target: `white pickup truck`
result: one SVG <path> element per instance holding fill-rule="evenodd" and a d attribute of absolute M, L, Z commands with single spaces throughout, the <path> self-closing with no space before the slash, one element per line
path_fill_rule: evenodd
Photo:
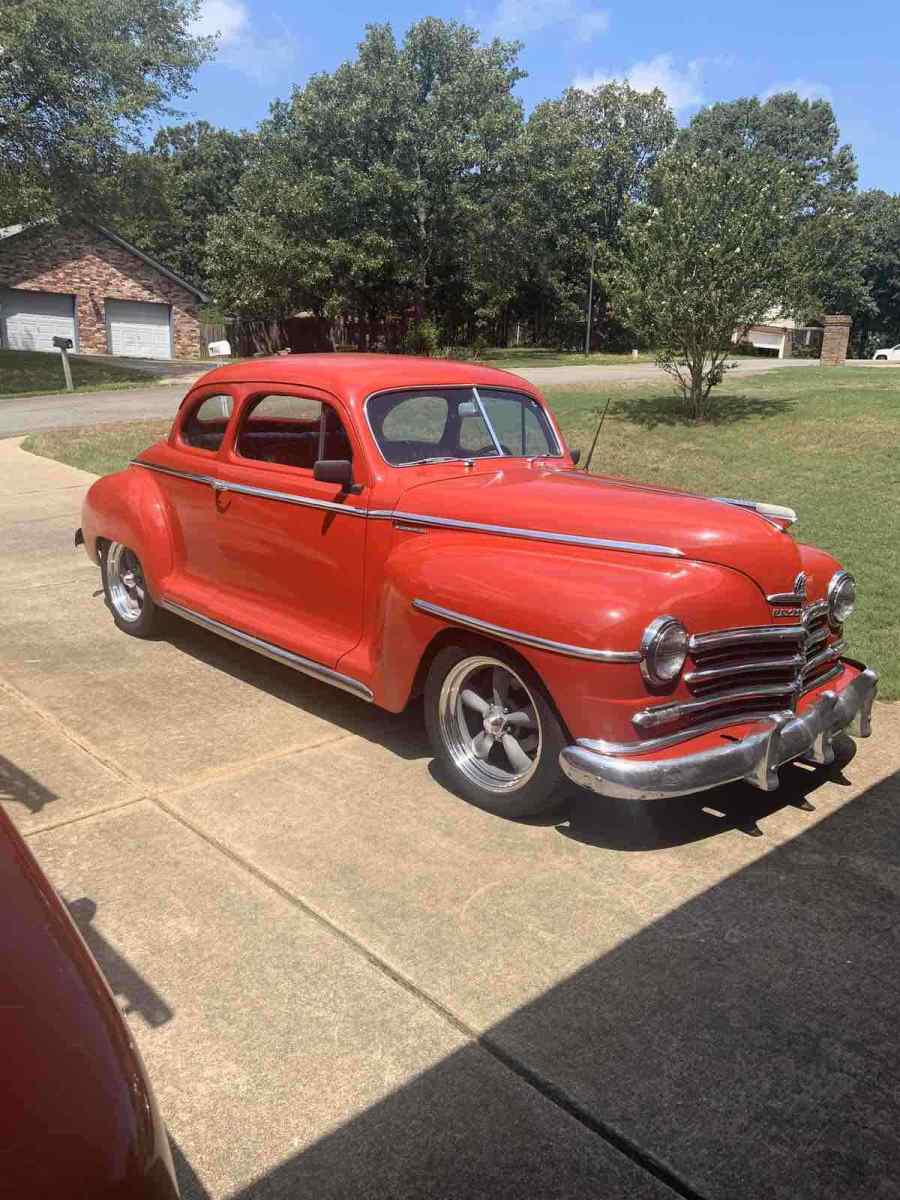
<path fill-rule="evenodd" d="M 900 344 L 891 348 L 884 348 L 877 350 L 873 356 L 874 361 L 900 361 Z"/>

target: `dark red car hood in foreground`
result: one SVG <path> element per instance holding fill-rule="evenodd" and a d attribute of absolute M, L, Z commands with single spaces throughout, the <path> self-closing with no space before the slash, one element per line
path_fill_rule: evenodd
<path fill-rule="evenodd" d="M 790 591 L 801 564 L 799 548 L 791 537 L 751 509 L 686 493 L 536 464 L 530 466 L 520 461 L 490 471 L 481 465 L 473 473 L 459 473 L 414 486 L 403 494 L 397 504 L 398 511 L 416 515 L 449 518 L 521 529 L 576 535 L 674 548 L 687 558 L 729 566 L 753 578 L 765 593 Z"/>
<path fill-rule="evenodd" d="M 70 917 L 6 815 L 0 810 L 0 1091 L 0 1196 L 37 1200 L 177 1200 L 169 1148 L 139 1056 L 113 998 Z"/>

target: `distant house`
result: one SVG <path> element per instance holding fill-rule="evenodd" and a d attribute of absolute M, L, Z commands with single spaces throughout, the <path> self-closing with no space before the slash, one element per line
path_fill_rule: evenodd
<path fill-rule="evenodd" d="M 766 321 L 750 327 L 745 334 L 741 331 L 734 334 L 733 341 L 737 343 L 748 343 L 756 348 L 774 351 L 778 358 L 790 357 L 792 353 L 793 334 L 798 327 L 796 322 L 791 318 L 779 316 L 777 310 L 767 315 Z"/>
<path fill-rule="evenodd" d="M 84 221 L 63 226 L 44 222 L 0 229 L 0 346 L 7 349 L 52 350 L 54 336 L 71 337 L 76 352 L 164 359 L 198 357 L 203 351 L 198 308 L 207 298 L 200 290 L 110 230 L 98 224 Z"/>

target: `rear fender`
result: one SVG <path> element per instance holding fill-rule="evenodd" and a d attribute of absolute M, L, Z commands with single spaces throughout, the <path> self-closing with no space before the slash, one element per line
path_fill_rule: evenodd
<path fill-rule="evenodd" d="M 165 579 L 173 571 L 175 522 L 165 495 L 151 472 L 127 468 L 122 471 L 98 479 L 90 488 L 83 503 L 82 517 L 85 551 L 95 563 L 99 562 L 99 541 L 117 541 L 129 546 L 138 555 L 151 590 L 158 594 Z"/>

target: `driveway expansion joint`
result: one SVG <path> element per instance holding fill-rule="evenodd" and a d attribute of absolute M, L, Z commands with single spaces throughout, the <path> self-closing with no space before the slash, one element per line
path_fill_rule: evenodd
<path fill-rule="evenodd" d="M 602 1121 L 565 1090 L 530 1068 L 497 1043 L 487 1034 L 481 1033 L 459 1017 L 441 1001 L 423 989 L 352 934 L 257 866 L 167 804 L 160 795 L 148 797 L 161 811 L 181 825 L 339 940 L 381 974 L 429 1009 L 475 1046 L 487 1053 L 498 1063 L 588 1131 L 607 1143 L 624 1157 L 684 1200 L 707 1200 L 704 1196 L 672 1168 L 645 1150 L 614 1126 Z"/>
<path fill-rule="evenodd" d="M 79 737 L 62 721 L 33 700 L 7 680 L 0 678 L 0 692 L 4 692 L 33 715 L 46 723 L 51 729 L 90 757 L 111 774 L 124 782 L 135 784 L 139 782 L 131 776 L 113 760 L 106 757 L 89 742 Z"/>

